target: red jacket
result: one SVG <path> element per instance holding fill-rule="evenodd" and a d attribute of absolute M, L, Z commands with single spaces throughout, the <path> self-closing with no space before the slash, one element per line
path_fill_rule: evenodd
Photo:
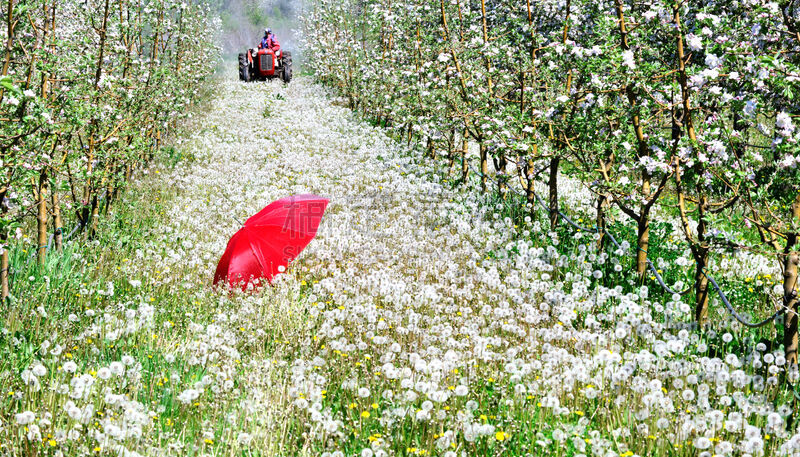
<path fill-rule="evenodd" d="M 274 52 L 276 52 L 280 49 L 280 45 L 276 38 L 274 34 L 270 34 L 270 35 L 263 38 L 261 43 L 261 47 L 266 49 L 270 49 Z"/>

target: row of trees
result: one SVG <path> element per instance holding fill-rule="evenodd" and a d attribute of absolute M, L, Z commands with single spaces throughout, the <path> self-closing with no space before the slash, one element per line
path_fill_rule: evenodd
<path fill-rule="evenodd" d="M 49 241 L 59 251 L 63 245 L 65 224 L 81 229 L 77 233 L 93 236 L 101 212 L 107 210 L 133 172 L 152 158 L 160 143 L 198 94 L 198 84 L 216 68 L 219 52 L 215 39 L 219 21 L 206 3 L 190 0 L 3 0 L 0 11 L 3 23 L 0 33 L 3 45 L 0 84 L 0 244 L 1 255 L 0 280 L 4 302 L 11 294 L 9 251 L 14 232 L 36 226 L 36 262 L 45 264 Z"/>
<path fill-rule="evenodd" d="M 462 178 L 468 178 L 468 143 L 479 144 L 478 166 L 485 173 L 494 166 L 497 190 L 504 196 L 510 185 L 521 186 L 531 204 L 538 169 L 548 173 L 551 224 L 558 223 L 558 174 L 567 172 L 582 180 L 596 197 L 596 225 L 604 228 L 607 209 L 613 204 L 637 226 L 636 265 L 639 275 L 645 275 L 652 213 L 657 205 L 670 205 L 682 220 L 683 234 L 695 261 L 695 319 L 702 324 L 708 319 L 709 283 L 705 272 L 713 252 L 720 246 L 744 246 L 772 252 L 784 271 L 785 343 L 789 361 L 797 363 L 797 289 L 800 240 L 800 131 L 795 126 L 800 110 L 797 100 L 800 74 L 800 2 L 749 0 L 719 1 L 657 0 L 646 2 L 623 0 L 313 0 L 304 15 L 306 55 L 321 81 L 339 89 L 352 105 L 403 136 L 426 144 L 428 156 L 447 160 L 452 171 L 460 161 Z M 740 234 L 724 234 L 731 223 L 741 226 Z M 484 190 L 491 184 L 483 177 Z"/>

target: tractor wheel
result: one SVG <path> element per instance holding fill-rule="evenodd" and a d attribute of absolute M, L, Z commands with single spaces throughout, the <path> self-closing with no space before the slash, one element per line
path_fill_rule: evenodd
<path fill-rule="evenodd" d="M 292 77 L 292 68 L 291 63 L 286 63 L 285 62 L 284 67 L 282 74 L 282 78 L 283 82 L 288 84 L 291 81 Z"/>
<path fill-rule="evenodd" d="M 246 64 L 243 68 L 242 66 L 243 81 L 248 82 L 252 81 L 251 80 L 250 71 L 250 66 Z"/>
<path fill-rule="evenodd" d="M 284 53 L 283 62 L 283 67 L 282 78 L 285 83 L 289 83 L 292 78 L 292 60 L 291 53 L 287 51 Z"/>
<path fill-rule="evenodd" d="M 243 68 L 246 64 L 246 56 L 244 53 L 240 53 L 239 55 L 238 53 L 238 62 L 239 76 L 239 80 L 242 81 L 244 80 L 243 69 Z"/>
<path fill-rule="evenodd" d="M 239 79 L 242 81 L 249 82 L 250 78 L 249 63 L 248 63 L 246 54 L 240 53 L 238 57 L 239 67 Z"/>

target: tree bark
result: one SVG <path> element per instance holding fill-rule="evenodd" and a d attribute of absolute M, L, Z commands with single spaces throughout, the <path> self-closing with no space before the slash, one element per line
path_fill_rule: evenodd
<path fill-rule="evenodd" d="M 184 26 L 183 22 L 184 10 L 179 5 L 178 31 L 177 44 L 175 50 L 176 51 L 175 60 L 176 65 L 175 66 L 177 74 L 181 71 L 182 57 L 182 36 L 184 32 Z"/>
<path fill-rule="evenodd" d="M 525 189 L 526 193 L 526 202 L 530 205 L 529 214 L 532 220 L 534 220 L 536 213 L 535 188 L 535 181 L 534 170 L 535 166 L 533 158 L 538 155 L 538 144 L 533 144 L 533 152 L 530 159 L 528 158 L 525 171 L 526 175 Z"/>
<path fill-rule="evenodd" d="M 448 140 L 447 152 L 448 162 L 448 177 L 452 177 L 453 170 L 455 163 L 455 145 L 457 133 L 455 128 L 453 128 L 449 131 Z"/>
<path fill-rule="evenodd" d="M 709 281 L 706 272 L 709 260 L 709 250 L 703 247 L 698 249 L 699 252 L 694 256 L 696 265 L 695 278 L 695 295 L 696 299 L 695 306 L 695 320 L 700 325 L 704 325 L 708 320 L 709 286 Z"/>
<path fill-rule="evenodd" d="M 637 272 L 640 278 L 644 278 L 647 268 L 647 255 L 649 248 L 649 236 L 650 232 L 649 213 L 641 213 L 637 223 L 637 249 L 636 258 Z"/>
<path fill-rule="evenodd" d="M 43 169 L 40 174 L 38 188 L 36 193 L 38 210 L 37 219 L 37 262 L 39 266 L 44 266 L 46 260 L 48 232 L 47 228 L 48 216 L 47 206 L 48 180 L 46 169 Z"/>
<path fill-rule="evenodd" d="M 550 170 L 548 186 L 549 186 L 549 215 L 551 230 L 555 230 L 559 221 L 558 183 L 558 171 L 561 157 L 555 156 L 550 159 Z"/>
<path fill-rule="evenodd" d="M 608 194 L 602 193 L 597 196 L 596 219 L 596 224 L 598 232 L 597 249 L 599 252 L 603 250 L 605 246 L 605 234 L 606 220 L 605 213 L 608 202 Z"/>
<path fill-rule="evenodd" d="M 705 195 L 701 195 L 698 206 L 697 242 L 692 248 L 693 255 L 696 264 L 695 279 L 695 316 L 696 322 L 700 325 L 706 324 L 708 317 L 708 292 L 709 282 L 705 271 L 709 263 L 710 248 L 708 244 L 706 235 L 708 227 L 708 222 L 706 216 L 709 205 L 708 199 Z"/>
<path fill-rule="evenodd" d="M 800 302 L 797 291 L 798 281 L 798 267 L 800 263 L 800 252 L 796 251 L 800 235 L 795 230 L 788 234 L 785 252 L 783 289 L 784 293 L 784 304 L 787 308 L 784 332 L 784 344 L 787 363 L 791 366 L 796 366 L 798 362 L 798 315 Z M 798 193 L 792 205 L 792 218 L 795 224 L 800 225 L 800 193 Z"/>
<path fill-rule="evenodd" d="M 92 195 L 91 204 L 91 208 L 89 220 L 90 227 L 89 228 L 88 235 L 90 239 L 95 237 L 96 233 L 97 226 L 97 222 L 99 217 L 99 201 L 96 193 Z"/>
<path fill-rule="evenodd" d="M 647 267 L 647 257 L 649 249 L 649 245 L 650 221 L 649 217 L 650 207 L 647 203 L 643 203 L 640 208 L 640 212 L 637 222 L 637 253 L 636 257 L 637 267 L 637 273 L 642 280 L 645 276 Z M 651 191 L 650 174 L 644 169 L 642 172 L 642 187 L 641 185 L 642 198 L 648 200 L 653 197 L 650 195 Z"/>
<path fill-rule="evenodd" d="M 800 254 L 793 252 L 787 255 L 784 264 L 784 279 L 783 283 L 784 297 L 784 303 L 787 309 L 784 327 L 784 344 L 787 363 L 791 366 L 797 365 L 798 359 L 798 300 L 797 293 L 795 289 L 798 281 L 798 266 L 800 263 Z"/>
<path fill-rule="evenodd" d="M 487 189 L 488 164 L 487 159 L 487 149 L 482 139 L 479 143 L 480 160 L 481 172 L 481 189 L 483 193 L 486 193 Z"/>
<path fill-rule="evenodd" d="M 14 40 L 16 21 L 13 16 L 14 6 L 14 0 L 8 0 L 6 13 L 6 32 L 7 36 L 5 46 L 5 57 L 1 73 L 2 76 L 6 76 L 9 70 L 12 56 L 12 52 Z M 0 100 L 4 96 L 5 90 L 4 88 L 0 88 Z"/>
<path fill-rule="evenodd" d="M 462 138 L 461 161 L 461 166 L 462 182 L 466 183 L 469 175 L 468 159 L 467 158 L 469 144 L 468 137 L 468 132 L 465 127 Z"/>
<path fill-rule="evenodd" d="M 51 191 L 51 201 L 53 217 L 54 239 L 54 247 L 57 251 L 61 252 L 63 248 L 63 224 L 61 216 L 59 199 L 57 190 L 59 189 L 56 185 Z"/>
<path fill-rule="evenodd" d="M 499 194 L 501 198 L 505 199 L 507 194 L 507 176 L 506 174 L 507 160 L 504 154 L 499 153 L 496 159 L 493 159 L 495 168 L 497 175 L 497 189 Z"/>

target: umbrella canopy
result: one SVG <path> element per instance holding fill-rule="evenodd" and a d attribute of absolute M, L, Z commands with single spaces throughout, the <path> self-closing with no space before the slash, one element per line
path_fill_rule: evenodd
<path fill-rule="evenodd" d="M 233 286 L 237 285 L 244 289 L 255 279 L 263 278 L 270 282 L 276 274 L 283 272 L 291 261 L 296 258 L 315 236 L 320 222 L 328 203 L 327 199 L 314 195 L 307 194 L 287 197 L 273 202 L 247 220 L 244 225 L 229 241 L 227 247 L 218 264 L 214 278 L 214 284 L 224 281 Z"/>

